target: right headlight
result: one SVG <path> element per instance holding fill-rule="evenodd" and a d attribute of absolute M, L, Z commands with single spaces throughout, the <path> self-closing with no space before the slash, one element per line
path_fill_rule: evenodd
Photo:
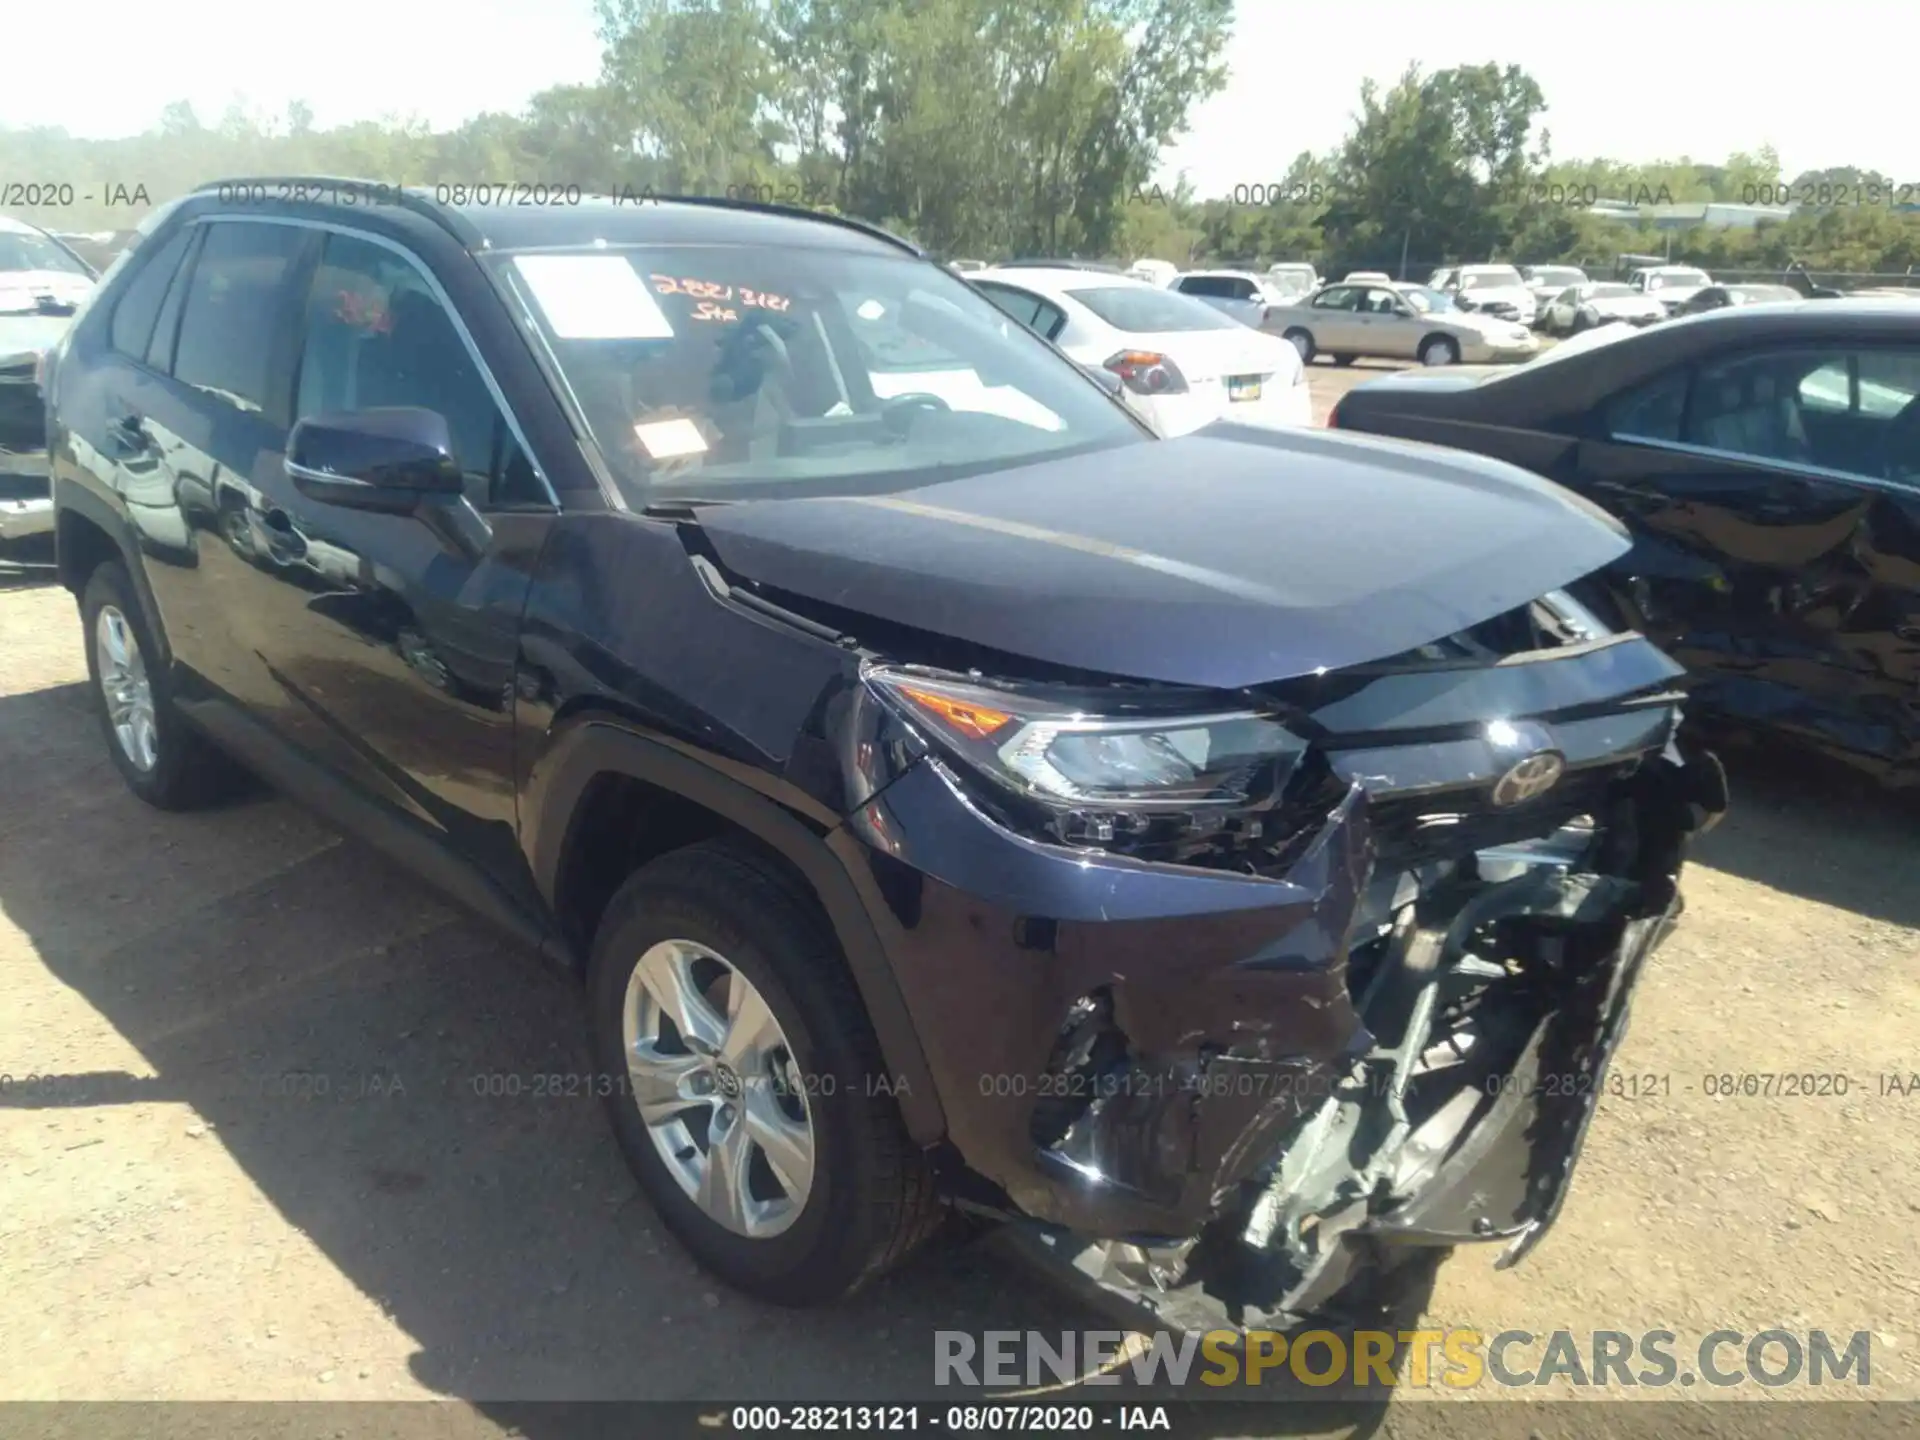
<path fill-rule="evenodd" d="M 1124 710 L 1101 692 L 1029 691 L 985 685 L 962 677 L 900 668 L 870 667 L 864 676 L 875 693 L 914 728 L 1017 801 L 1040 807 L 1048 830 L 1070 843 L 1102 843 L 1170 825 L 1192 833 L 1218 829 L 1235 813 L 1268 805 L 1279 794 L 1307 749 L 1307 742 L 1271 715 L 1254 710 L 1180 711 L 1157 703 Z"/>

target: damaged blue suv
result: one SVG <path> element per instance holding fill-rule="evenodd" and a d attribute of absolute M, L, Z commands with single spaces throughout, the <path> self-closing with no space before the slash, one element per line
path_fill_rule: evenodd
<path fill-rule="evenodd" d="M 1638 634 L 1611 632 L 1577 596 L 1628 542 L 1601 511 L 1507 464 L 1398 441 L 1227 426 L 1160 441 L 1083 371 L 912 246 L 855 222 L 712 200 L 448 208 L 424 194 L 339 179 L 223 181 L 156 212 L 48 361 L 46 383 L 59 573 L 79 604 L 106 746 L 133 791 L 167 809 L 219 794 L 238 760 L 583 977 L 595 1071 L 616 1138 L 651 1202 L 703 1264 L 750 1293 L 794 1305 L 840 1297 L 904 1255 L 953 1209 L 1007 1224 L 1032 1254 L 1153 1324 L 1270 1326 L 1337 1307 L 1361 1282 L 1463 1241 L 1535 1242 L 1560 1207 L 1638 976 L 1675 913 L 1686 839 L 1725 809 L 1719 765 L 1678 738 L 1680 669 Z"/>

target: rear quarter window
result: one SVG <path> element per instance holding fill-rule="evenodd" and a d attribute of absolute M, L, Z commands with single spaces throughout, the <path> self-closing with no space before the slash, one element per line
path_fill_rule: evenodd
<path fill-rule="evenodd" d="M 145 360 L 163 303 L 192 235 L 189 227 L 177 231 L 138 264 L 114 304 L 109 327 L 109 342 L 114 350 L 136 360 Z"/>

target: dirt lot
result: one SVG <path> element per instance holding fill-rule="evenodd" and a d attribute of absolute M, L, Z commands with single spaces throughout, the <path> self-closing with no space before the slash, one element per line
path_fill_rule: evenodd
<path fill-rule="evenodd" d="M 571 987 L 368 852 L 269 796 L 196 817 L 163 816 L 139 805 L 118 783 L 88 704 L 80 633 L 68 595 L 29 576 L 0 579 L 0 976 L 0 1341 L 0 1398 L 859 1398 L 930 1396 L 934 1328 L 1059 1330 L 1097 1325 L 988 1249 L 935 1252 L 840 1310 L 799 1319 L 725 1293 L 693 1269 L 637 1196 L 591 1102 L 485 1096 L 485 1076 L 577 1072 L 585 1066 Z M 1687 1342 L 1715 1329 L 1873 1331 L 1872 1396 L 1919 1397 L 1920 1099 L 1882 1093 L 1881 1075 L 1920 1072 L 1920 898 L 1912 817 L 1844 778 L 1760 758 L 1736 767 L 1737 812 L 1701 846 L 1686 917 L 1645 980 L 1620 1068 L 1647 1092 L 1606 1099 L 1562 1223 L 1524 1266 L 1506 1273 L 1471 1253 L 1445 1268 L 1428 1306 L 1432 1324 L 1532 1331 L 1671 1328 Z M 1702 1076 L 1791 1070 L 1849 1076 L 1845 1097 L 1710 1099 Z M 1322 401 L 1366 371 L 1315 370 Z"/>

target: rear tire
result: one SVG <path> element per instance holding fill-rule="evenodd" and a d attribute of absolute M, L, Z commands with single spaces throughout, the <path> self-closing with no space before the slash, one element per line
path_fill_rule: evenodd
<path fill-rule="evenodd" d="M 1337 365 L 1344 367 L 1349 367 L 1353 365 L 1357 357 L 1349 354 L 1344 354 L 1332 357 Z"/>
<path fill-rule="evenodd" d="M 934 1198 L 930 1170 L 905 1131 L 867 1015 L 830 931 L 814 906 L 774 865 L 723 843 L 706 843 L 670 853 L 638 869 L 612 898 L 596 935 L 588 979 L 592 1052 L 616 1137 L 637 1180 L 668 1227 L 705 1268 L 740 1291 L 781 1305 L 806 1306 L 839 1300 L 893 1266 L 937 1230 L 944 1211 Z M 682 1061 L 665 1027 L 645 1018 L 660 988 L 658 967 L 686 957 L 692 991 L 725 1026 L 739 975 L 772 1017 L 777 1073 L 771 1085 L 759 1066 L 732 1070 L 730 1041 L 713 1047 L 713 1061 L 643 1119 L 638 1096 L 658 1096 L 662 1061 L 698 1072 L 709 1042 L 697 1038 Z M 731 1165 L 753 1179 L 731 1215 L 700 1177 L 720 1164 L 722 1146 L 737 1125 L 746 1138 Z M 808 1160 L 804 1185 L 791 1157 L 779 1173 L 774 1155 L 803 1129 Z M 757 1135 L 769 1135 L 769 1104 L 781 1105 L 790 1131 L 755 1149 Z"/>
<path fill-rule="evenodd" d="M 231 793 L 242 785 L 245 773 L 180 715 L 174 702 L 168 670 L 162 662 L 127 571 L 118 561 L 107 561 L 93 570 L 82 593 L 81 612 L 93 695 L 109 754 L 131 792 L 148 804 L 169 811 L 199 808 Z"/>
<path fill-rule="evenodd" d="M 1293 344 L 1304 365 L 1312 364 L 1318 349 L 1310 332 L 1302 328 L 1294 327 L 1285 331 L 1283 337 Z"/>

